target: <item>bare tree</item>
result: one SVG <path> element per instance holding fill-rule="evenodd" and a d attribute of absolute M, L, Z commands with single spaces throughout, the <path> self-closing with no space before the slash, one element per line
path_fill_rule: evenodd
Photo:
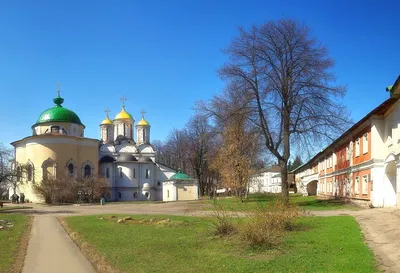
<path fill-rule="evenodd" d="M 200 195 L 203 196 L 205 192 L 208 194 L 210 189 L 212 185 L 207 185 L 214 180 L 207 179 L 207 175 L 211 174 L 208 170 L 208 163 L 212 159 L 209 157 L 209 153 L 213 147 L 213 140 L 215 133 L 206 116 L 197 114 L 192 117 L 186 126 L 187 144 L 189 155 L 189 161 L 194 172 L 196 178 L 198 178 Z"/>
<path fill-rule="evenodd" d="M 23 176 L 26 171 L 26 165 L 17 164 L 14 160 L 14 153 L 12 149 L 6 147 L 0 143 L 0 199 L 4 192 L 12 188 L 14 193 L 18 187 L 23 181 Z"/>
<path fill-rule="evenodd" d="M 263 136 L 265 146 L 278 160 L 281 169 L 283 201 L 288 204 L 288 185 L 287 181 L 288 170 L 287 165 L 291 152 L 291 144 L 310 146 L 311 142 L 323 139 L 332 139 L 342 132 L 348 125 L 346 111 L 338 99 L 345 94 L 346 87 L 335 85 L 335 78 L 332 72 L 333 60 L 328 56 L 327 49 L 316 40 L 310 37 L 309 28 L 293 20 L 281 20 L 276 22 L 271 21 L 259 26 L 254 26 L 248 30 L 239 27 L 239 36 L 234 39 L 225 51 L 229 58 L 226 64 L 219 71 L 221 77 L 230 84 L 234 83 L 238 88 L 234 89 L 236 96 L 243 96 L 247 101 L 243 106 L 249 109 L 249 119 L 260 131 Z"/>

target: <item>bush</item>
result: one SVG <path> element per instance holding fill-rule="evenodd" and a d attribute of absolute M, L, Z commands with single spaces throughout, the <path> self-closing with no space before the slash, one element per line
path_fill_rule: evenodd
<path fill-rule="evenodd" d="M 214 232 L 215 235 L 225 236 L 232 235 L 238 232 L 237 224 L 235 220 L 234 219 L 238 215 L 231 213 L 233 212 L 227 212 L 224 208 L 224 207 L 218 204 L 214 201 L 214 209 L 212 215 L 212 225 Z"/>
<path fill-rule="evenodd" d="M 300 215 L 298 207 L 293 205 L 285 206 L 280 202 L 275 202 L 272 206 L 260 207 L 256 210 L 251 212 L 252 215 L 249 217 L 249 221 L 241 231 L 240 235 L 244 243 L 252 247 L 261 247 L 272 248 L 282 243 L 286 230 L 292 230 L 294 222 Z"/>
<path fill-rule="evenodd" d="M 38 183 L 33 184 L 33 188 L 35 192 L 41 195 L 46 203 L 51 204 L 56 202 L 65 203 L 73 203 L 77 201 L 82 202 L 94 202 L 98 201 L 101 197 L 109 195 L 109 189 L 107 183 L 103 178 L 93 177 L 81 179 L 76 179 L 64 176 L 60 176 L 55 179 L 46 179 Z M 78 200 L 79 196 L 82 200 Z"/>

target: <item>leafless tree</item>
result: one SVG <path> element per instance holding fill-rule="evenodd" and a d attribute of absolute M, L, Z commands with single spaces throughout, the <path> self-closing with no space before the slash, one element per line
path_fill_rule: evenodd
<path fill-rule="evenodd" d="M 9 190 L 11 187 L 14 191 L 14 193 L 23 180 L 23 176 L 26 170 L 26 165 L 17 164 L 14 161 L 14 153 L 12 149 L 6 147 L 0 143 L 0 199 L 4 192 Z"/>
<path fill-rule="evenodd" d="M 335 79 L 332 69 L 335 63 L 328 55 L 327 49 L 315 39 L 310 37 L 310 32 L 307 27 L 295 21 L 289 20 L 281 20 L 276 22 L 272 21 L 260 26 L 254 26 L 247 30 L 239 27 L 239 34 L 225 50 L 229 58 L 219 71 L 221 77 L 230 85 L 234 84 L 237 88 L 233 89 L 236 96 L 244 98 L 243 107 L 248 108 L 248 118 L 261 132 L 265 146 L 277 159 L 281 167 L 283 202 L 288 203 L 287 164 L 291 154 L 291 144 L 310 147 L 316 141 L 323 139 L 333 139 L 348 126 L 347 114 L 339 99 L 345 94 L 346 88 L 335 84 Z"/>

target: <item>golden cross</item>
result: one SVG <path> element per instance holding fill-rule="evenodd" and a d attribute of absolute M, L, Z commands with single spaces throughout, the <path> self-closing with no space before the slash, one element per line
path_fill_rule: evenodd
<path fill-rule="evenodd" d="M 111 111 L 107 108 L 103 111 L 105 112 L 107 117 L 108 117 L 108 113 Z"/>
<path fill-rule="evenodd" d="M 144 118 L 144 116 L 146 113 L 146 112 L 143 108 L 140 113 L 142 114 L 142 118 Z"/>
<path fill-rule="evenodd" d="M 59 97 L 60 95 L 60 84 L 61 83 L 57 82 L 57 91 Z"/>
<path fill-rule="evenodd" d="M 123 95 L 120 99 L 122 102 L 122 106 L 125 107 L 125 102 L 127 99 L 127 97 L 126 99 Z"/>

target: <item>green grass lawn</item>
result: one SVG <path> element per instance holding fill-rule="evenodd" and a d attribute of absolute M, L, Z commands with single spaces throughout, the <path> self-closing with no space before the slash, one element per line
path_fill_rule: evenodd
<path fill-rule="evenodd" d="M 20 214 L 0 214 L 0 220 L 6 220 L 11 221 L 15 225 L 12 228 L 0 229 L 0 272 L 6 272 L 8 273 L 13 272 L 17 257 L 20 246 L 20 241 L 24 232 L 28 225 L 28 217 L 24 215 Z M 18 263 L 23 263 L 23 261 L 18 261 Z"/>
<path fill-rule="evenodd" d="M 243 199 L 242 203 L 238 198 L 234 197 L 223 197 L 213 200 L 205 200 L 201 201 L 206 205 L 204 208 L 208 210 L 213 209 L 213 204 L 221 205 L 224 209 L 232 211 L 244 211 L 251 210 L 255 209 L 260 206 L 270 205 L 279 200 L 281 194 L 250 194 L 247 199 Z M 342 202 L 338 200 L 320 200 L 315 196 L 306 196 L 291 194 L 290 197 L 290 203 L 297 204 L 301 209 L 308 210 L 339 210 L 343 209 L 356 210 L 360 208 L 352 204 Z"/>
<path fill-rule="evenodd" d="M 254 250 L 244 247 L 239 242 L 238 237 L 222 238 L 212 235 L 210 219 L 206 218 L 175 216 L 141 216 L 135 215 L 133 223 L 128 222 L 119 224 L 105 216 L 77 216 L 65 218 L 68 226 L 98 251 L 115 267 L 125 272 L 353 272 L 376 272 L 374 256 L 371 250 L 366 246 L 358 225 L 354 218 L 349 216 L 321 217 L 303 217 L 297 221 L 295 231 L 288 231 L 284 242 L 277 250 Z M 164 225 L 149 222 L 141 223 L 137 220 L 153 218 L 162 219 L 170 218 L 170 224 Z"/>

